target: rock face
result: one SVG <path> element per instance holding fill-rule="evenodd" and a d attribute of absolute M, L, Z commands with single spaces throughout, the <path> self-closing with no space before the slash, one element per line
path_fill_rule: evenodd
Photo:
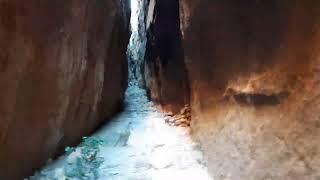
<path fill-rule="evenodd" d="M 161 104 L 165 110 L 171 111 L 175 113 L 180 111 L 189 101 L 189 91 L 186 67 L 184 62 L 183 51 L 181 44 L 181 37 L 179 17 L 179 4 L 178 0 L 151 0 L 149 3 L 148 14 L 146 22 L 147 26 L 147 39 L 144 70 L 145 84 L 148 90 L 148 93 L 152 100 Z"/>
<path fill-rule="evenodd" d="M 79 141 L 80 137 L 91 132 L 106 118 L 118 111 L 121 106 L 127 82 L 127 63 L 125 54 L 129 36 L 129 1 L 71 0 L 67 1 L 59 0 L 51 1 L 47 0 L 41 1 L 0 0 L 0 141 L 0 179 L 21 179 L 43 164 L 49 157 L 53 157 L 67 145 L 71 145 Z"/>
<path fill-rule="evenodd" d="M 183 36 L 183 44 L 190 83 L 192 118 L 192 127 L 194 135 L 201 143 L 206 156 L 210 172 L 215 179 L 298 179 L 320 179 L 320 97 L 319 51 L 320 45 L 320 1 L 275 1 L 262 1 L 250 0 L 246 1 L 228 0 L 221 1 L 205 0 L 180 0 L 181 29 Z"/>
<path fill-rule="evenodd" d="M 210 172 L 215 179 L 298 179 L 320 179 L 320 80 L 320 63 L 319 59 L 320 39 L 320 2 L 312 1 L 285 0 L 281 1 L 272 0 L 268 1 L 250 0 L 246 1 L 228 0 L 221 1 L 207 0 L 191 0 L 169 1 L 150 1 L 154 6 L 147 21 L 149 27 L 146 53 L 145 72 L 146 85 L 152 98 L 170 109 L 178 104 L 189 103 L 189 92 L 192 119 L 191 124 L 194 136 L 202 144 L 202 148 L 206 156 Z M 180 9 L 180 21 L 176 18 L 178 5 Z M 182 38 L 177 30 L 179 22 Z M 182 49 L 180 43 L 182 39 Z"/>

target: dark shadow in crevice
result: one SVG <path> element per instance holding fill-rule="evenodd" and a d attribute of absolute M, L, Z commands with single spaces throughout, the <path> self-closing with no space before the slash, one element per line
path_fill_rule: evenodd
<path fill-rule="evenodd" d="M 241 93 L 233 95 L 234 100 L 238 103 L 242 105 L 264 106 L 272 106 L 280 104 L 283 100 L 289 96 L 289 92 L 285 91 L 282 92 L 268 95 L 260 93 Z"/>

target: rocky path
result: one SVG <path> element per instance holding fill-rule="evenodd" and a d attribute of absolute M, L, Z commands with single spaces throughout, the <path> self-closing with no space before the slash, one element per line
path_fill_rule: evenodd
<path fill-rule="evenodd" d="M 146 97 L 145 91 L 135 86 L 128 87 L 126 98 L 126 109 L 92 137 L 85 139 L 83 144 L 76 148 L 69 148 L 66 156 L 62 157 L 58 161 L 51 163 L 39 173 L 29 179 L 59 179 L 83 179 L 122 180 L 177 180 L 181 179 L 188 180 L 207 180 L 211 179 L 207 172 L 199 146 L 190 139 L 188 128 L 182 128 L 170 126 L 165 123 L 165 117 Z"/>

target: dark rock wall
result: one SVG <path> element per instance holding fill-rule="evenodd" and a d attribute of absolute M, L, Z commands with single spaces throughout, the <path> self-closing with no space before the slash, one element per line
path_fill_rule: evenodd
<path fill-rule="evenodd" d="M 164 109 L 173 112 L 177 112 L 189 102 L 189 91 L 187 77 L 187 73 L 184 61 L 182 45 L 181 44 L 181 37 L 179 17 L 179 4 L 178 0 L 152 0 L 149 4 L 147 20 L 147 39 L 144 70 L 145 84 L 148 90 L 148 92 L 152 100 L 161 104 Z"/>
<path fill-rule="evenodd" d="M 320 179 L 320 115 L 319 49 L 320 45 L 320 3 L 316 1 L 275 1 L 262 1 L 250 0 L 246 1 L 228 0 L 221 1 L 209 0 L 180 0 L 180 7 L 181 29 L 183 36 L 183 45 L 190 84 L 193 134 L 200 142 L 208 163 L 210 173 L 216 179 L 298 179 Z"/>
<path fill-rule="evenodd" d="M 73 0 L 40 1 L 36 0 L 25 1 L 17 0 L 0 0 L 0 7 L 0 141 L 0 179 L 21 179 L 43 164 L 49 158 L 54 156 L 67 145 L 72 145 L 78 142 L 82 136 L 92 132 L 106 118 L 117 112 L 121 106 L 127 81 L 127 65 L 125 53 L 129 37 L 129 1 Z"/>

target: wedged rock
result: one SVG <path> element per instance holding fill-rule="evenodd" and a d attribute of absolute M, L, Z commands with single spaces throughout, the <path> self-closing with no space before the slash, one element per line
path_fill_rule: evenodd
<path fill-rule="evenodd" d="M 25 1 L 19 0 L 0 0 L 0 7 L 0 141 L 0 179 L 20 179 L 31 174 L 33 170 L 40 167 L 49 158 L 53 157 L 63 150 L 65 145 L 73 145 L 79 141 L 82 136 L 90 133 L 102 122 L 120 109 L 127 82 L 127 72 L 126 49 L 129 37 L 129 18 L 130 12 L 128 0 L 114 1 L 86 0 L 81 1 L 75 0 L 44 0 L 40 1 L 34 0 Z"/>

